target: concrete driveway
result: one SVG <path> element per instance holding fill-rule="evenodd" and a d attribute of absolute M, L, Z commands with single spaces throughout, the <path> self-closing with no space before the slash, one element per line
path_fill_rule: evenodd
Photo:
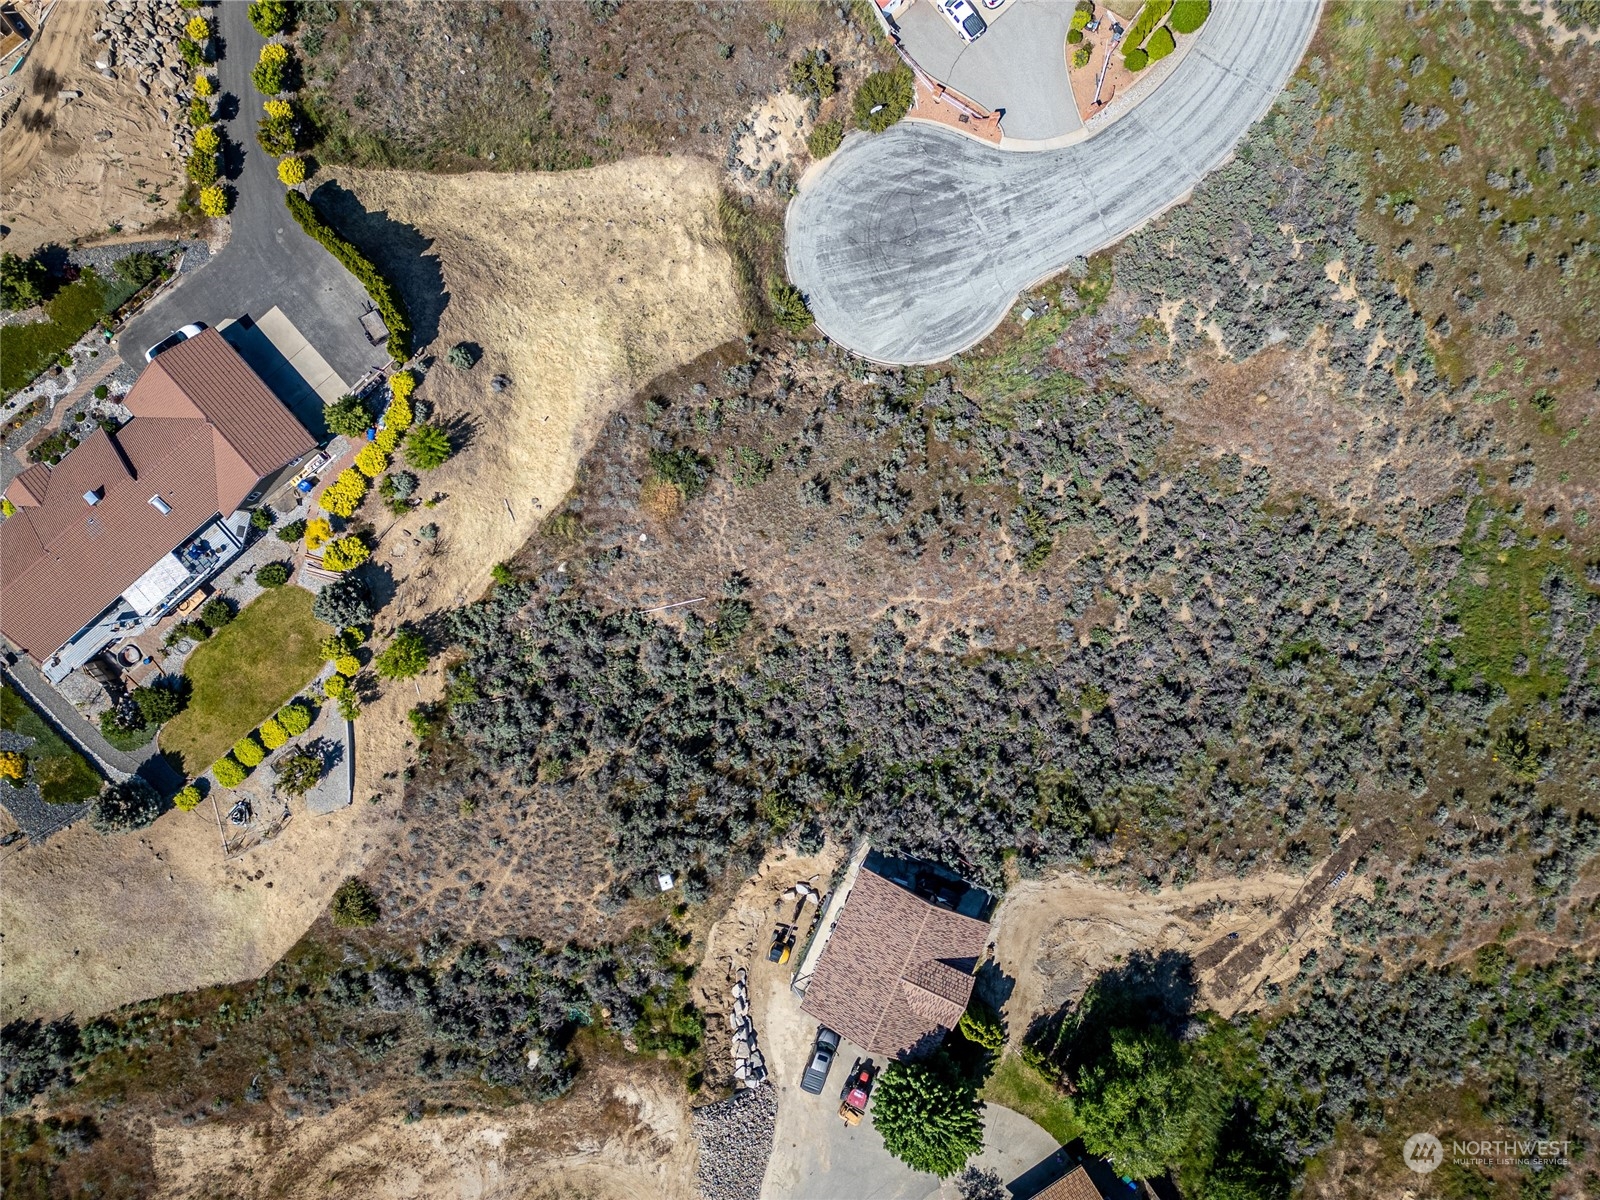
<path fill-rule="evenodd" d="M 1249 126 L 1266 112 L 1297 65 L 1316 26 L 1319 0 L 1217 0 L 1211 16 L 1169 78 L 1133 111 L 1093 137 L 1061 149 L 1024 154 L 993 148 L 926 122 L 904 121 L 880 135 L 855 134 L 805 182 L 787 213 L 787 259 L 790 276 L 807 296 L 818 325 L 830 337 L 871 360 L 901 364 L 939 362 L 979 341 L 1002 320 L 1019 291 L 1062 270 L 1072 259 L 1113 243 L 1181 198 L 1228 155 Z"/>
<path fill-rule="evenodd" d="M 264 40 L 248 22 L 248 6 L 241 2 L 220 4 L 215 11 L 225 55 L 215 68 L 221 91 L 235 100 L 233 117 L 225 123 L 225 164 L 236 192 L 229 243 L 206 264 L 137 315 L 120 334 L 117 343 L 125 361 L 142 372 L 145 349 L 183 324 L 199 321 L 216 328 L 225 319 L 247 316 L 257 321 L 275 307 L 298 329 L 345 384 L 352 384 L 369 370 L 388 361 L 382 346 L 371 347 L 358 323 L 367 302 L 366 293 L 330 254 L 297 227 L 284 204 L 284 188 L 276 177 L 276 161 L 261 150 L 254 139 L 264 100 L 249 78 Z"/>
<path fill-rule="evenodd" d="M 914 1171 L 888 1154 L 871 1122 L 872 1108 L 859 1126 L 847 1127 L 837 1115 L 841 1088 L 856 1057 L 869 1057 L 848 1041 L 842 1043 L 822 1095 L 809 1095 L 798 1086 L 815 1038 L 818 1022 L 801 1011 L 799 998 L 790 991 L 787 971 L 752 972 L 752 997 L 760 1042 L 779 1098 L 773 1150 L 761 1192 L 763 1200 L 930 1200 L 942 1196 L 937 1177 Z M 1035 1170 L 1060 1150 L 1052 1136 L 1024 1116 L 992 1104 L 984 1108 L 984 1150 L 974 1164 L 995 1169 L 1005 1181 L 1049 1179 L 1060 1173 L 1053 1162 L 1042 1173 Z M 887 1062 L 881 1054 L 875 1060 L 881 1068 Z"/>
<path fill-rule="evenodd" d="M 984 8 L 980 0 L 973 0 L 975 9 L 991 24 L 975 43 L 967 44 L 929 0 L 916 0 L 896 19 L 908 52 L 924 70 L 951 88 L 993 111 L 1003 111 L 1002 129 L 1007 140 L 1044 141 L 1070 134 L 1083 127 L 1072 96 L 1065 56 L 1065 40 L 1075 7 L 1069 0 L 1013 0 L 995 11 Z"/>

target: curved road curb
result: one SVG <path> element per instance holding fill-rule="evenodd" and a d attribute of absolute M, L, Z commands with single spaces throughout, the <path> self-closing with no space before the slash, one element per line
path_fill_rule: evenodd
<path fill-rule="evenodd" d="M 806 178 L 786 217 L 788 274 L 807 296 L 818 326 L 831 338 L 870 360 L 898 364 L 938 363 L 978 342 L 1002 321 L 1020 290 L 1060 272 L 1073 259 L 1113 243 L 1187 195 L 1203 177 L 1228 157 L 1244 132 L 1267 111 L 1298 64 L 1317 24 L 1321 0 L 1219 0 L 1185 60 L 1140 106 L 1088 140 L 1057 150 L 1022 155 L 982 145 L 925 122 L 902 123 L 880 135 L 852 140 Z"/>

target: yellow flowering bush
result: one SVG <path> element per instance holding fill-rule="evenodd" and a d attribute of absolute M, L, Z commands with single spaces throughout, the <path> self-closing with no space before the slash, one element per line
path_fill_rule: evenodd
<path fill-rule="evenodd" d="M 232 204 L 228 192 L 221 184 L 212 184 L 201 189 L 198 198 L 199 207 L 204 216 L 216 218 L 226 216 Z"/>
<path fill-rule="evenodd" d="M 236 743 L 231 751 L 233 756 L 243 767 L 250 768 L 257 766 L 264 760 L 265 753 L 253 734 L 247 734 Z"/>
<path fill-rule="evenodd" d="M 286 100 L 273 98 L 265 101 L 264 108 L 268 117 L 277 120 L 288 120 L 293 116 L 292 104 Z"/>
<path fill-rule="evenodd" d="M 216 85 L 208 75 L 202 73 L 195 78 L 193 89 L 195 95 L 203 99 L 212 97 L 217 91 Z"/>
<path fill-rule="evenodd" d="M 278 166 L 278 175 L 281 183 L 287 186 L 294 186 L 304 182 L 307 177 L 307 173 L 304 158 L 297 156 L 290 156 L 281 160 Z"/>
<path fill-rule="evenodd" d="M 22 753 L 14 751 L 0 752 L 0 778 L 20 781 L 25 777 L 26 769 L 26 758 Z"/>
<path fill-rule="evenodd" d="M 208 125 L 196 130 L 194 137 L 194 147 L 196 151 L 208 154 L 214 154 L 219 151 L 221 144 L 220 136 L 214 126 Z"/>
<path fill-rule="evenodd" d="M 274 717 L 266 720 L 259 729 L 259 734 L 262 745 L 269 750 L 279 748 L 287 742 L 288 734 L 283 725 Z"/>
<path fill-rule="evenodd" d="M 323 549 L 323 564 L 326 569 L 334 571 L 346 571 L 370 559 L 370 550 L 360 538 L 352 534 L 329 542 Z"/>
<path fill-rule="evenodd" d="M 379 477 L 387 466 L 388 456 L 375 442 L 370 442 L 359 451 L 354 460 L 355 467 L 364 475 L 370 479 Z"/>
<path fill-rule="evenodd" d="M 304 536 L 306 548 L 310 551 L 315 551 L 332 537 L 332 525 L 326 518 L 316 517 L 307 521 Z"/>
<path fill-rule="evenodd" d="M 281 66 L 287 63 L 289 55 L 287 47 L 280 43 L 268 43 L 261 48 L 258 63 L 276 66 Z"/>
<path fill-rule="evenodd" d="M 393 454 L 398 444 L 399 438 L 399 431 L 394 425 L 386 424 L 384 428 L 379 430 L 373 443 L 386 457 Z"/>
<path fill-rule="evenodd" d="M 360 672 L 361 666 L 359 659 L 354 654 L 347 654 L 339 657 L 334 663 L 336 671 L 342 676 L 353 677 Z"/>
<path fill-rule="evenodd" d="M 415 375 L 409 370 L 402 370 L 395 373 L 390 380 L 390 388 L 392 399 L 398 401 L 409 400 L 410 396 L 414 394 L 417 382 Z"/>
<path fill-rule="evenodd" d="M 185 812 L 191 811 L 198 806 L 202 798 L 200 791 L 195 785 L 191 784 L 181 789 L 174 797 L 173 801 L 175 809 Z"/>
<path fill-rule="evenodd" d="M 209 21 L 203 16 L 195 15 L 189 19 L 185 27 L 186 36 L 192 41 L 198 43 L 206 41 L 211 35 L 211 29 Z"/>
<path fill-rule="evenodd" d="M 219 785 L 225 788 L 235 788 L 244 782 L 246 775 L 245 770 L 230 754 L 215 763 L 213 767 L 213 773 Z"/>
<path fill-rule="evenodd" d="M 343 470 L 334 483 L 322 493 L 321 505 L 325 511 L 335 516 L 347 518 L 353 514 L 364 498 L 369 485 L 368 478 L 360 471 L 353 467 Z"/>

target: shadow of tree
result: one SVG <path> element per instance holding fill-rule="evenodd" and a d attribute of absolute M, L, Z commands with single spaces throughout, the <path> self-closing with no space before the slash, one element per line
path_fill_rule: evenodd
<path fill-rule="evenodd" d="M 437 339 L 440 319 L 451 298 L 445 289 L 438 255 L 429 254 L 434 242 L 413 226 L 391 219 L 386 212 L 368 212 L 354 193 L 331 180 L 317 187 L 311 195 L 312 202 L 334 228 L 368 257 L 401 294 L 413 327 L 413 349 L 419 349 Z"/>
<path fill-rule="evenodd" d="M 1132 954 L 1127 961 L 1100 974 L 1077 1002 L 1070 1002 L 1055 1012 L 1041 1015 L 1031 1021 L 1024 1041 L 1060 1061 L 1077 1047 L 1096 1045 L 1105 1032 L 1115 1026 L 1159 1025 L 1175 1036 L 1180 1035 L 1191 1018 L 1198 991 L 1191 955 L 1170 949 L 1154 955 L 1142 950 Z"/>

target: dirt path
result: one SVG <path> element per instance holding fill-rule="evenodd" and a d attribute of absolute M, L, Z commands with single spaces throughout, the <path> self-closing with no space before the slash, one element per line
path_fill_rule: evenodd
<path fill-rule="evenodd" d="M 605 1200 L 692 1200 L 694 1153 L 685 1092 L 667 1073 L 604 1067 L 585 1075 L 571 1095 L 554 1103 L 406 1122 L 401 1098 L 385 1091 L 366 1096 L 321 1118 L 238 1126 L 214 1121 L 187 1127 L 175 1122 L 155 1128 L 152 1141 L 162 1200 L 182 1200 L 223 1194 L 245 1200 L 268 1197 L 349 1199 L 429 1197 L 438 1200 L 559 1200 L 577 1196 Z"/>
<path fill-rule="evenodd" d="M 170 215 L 181 191 L 181 165 L 172 153 L 171 122 L 183 117 L 171 96 L 140 96 L 132 72 L 119 66 L 116 79 L 105 79 L 94 69 L 92 36 L 104 6 L 92 0 L 66 0 L 56 3 L 22 69 L 0 87 L 0 113 L 21 101 L 5 122 L 0 155 L 0 219 L 7 227 L 6 250 L 24 255 L 43 244 L 102 234 L 114 225 L 130 232 Z M 82 93 L 69 101 L 66 92 Z"/>

